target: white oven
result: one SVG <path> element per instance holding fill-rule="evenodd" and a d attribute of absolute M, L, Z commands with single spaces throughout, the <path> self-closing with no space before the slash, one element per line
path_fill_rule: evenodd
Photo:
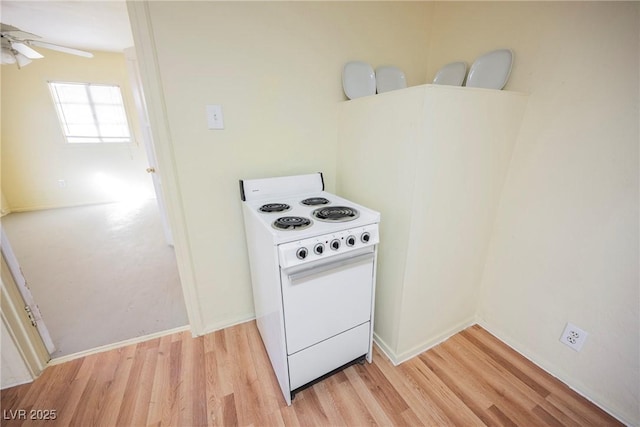
<path fill-rule="evenodd" d="M 324 191 L 321 173 L 291 177 L 240 181 L 257 323 L 282 391 L 288 404 L 298 390 L 351 363 L 366 359 L 371 362 L 374 298 L 377 255 L 379 213 Z"/>

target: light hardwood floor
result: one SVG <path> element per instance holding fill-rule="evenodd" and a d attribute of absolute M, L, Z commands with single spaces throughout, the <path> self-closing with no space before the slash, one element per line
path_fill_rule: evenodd
<path fill-rule="evenodd" d="M 289 408 L 284 402 L 254 322 L 249 322 L 195 339 L 185 332 L 98 354 L 48 368 L 35 382 L 2 391 L 3 425 L 29 425 L 33 421 L 10 420 L 19 409 L 25 409 L 27 418 L 38 410 L 56 410 L 56 421 L 41 421 L 41 425 L 116 426 L 150 425 L 194 426 L 211 425 L 295 426 L 328 425 L 439 426 L 523 426 L 546 425 L 586 426 L 622 425 L 614 419 L 499 341 L 479 326 L 473 326 L 417 357 L 395 368 L 376 348 L 373 364 L 354 365 L 299 393 Z"/>

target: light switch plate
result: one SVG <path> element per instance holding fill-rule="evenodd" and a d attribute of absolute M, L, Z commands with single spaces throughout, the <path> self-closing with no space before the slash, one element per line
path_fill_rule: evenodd
<path fill-rule="evenodd" d="M 224 122 L 222 110 L 222 105 L 207 105 L 206 108 L 207 121 L 208 125 L 208 129 L 214 130 L 215 129 L 224 129 Z"/>

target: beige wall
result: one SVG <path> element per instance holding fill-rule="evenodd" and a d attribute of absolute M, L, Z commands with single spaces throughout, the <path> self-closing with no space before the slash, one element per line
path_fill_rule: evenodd
<path fill-rule="evenodd" d="M 354 3 L 304 2 L 150 2 L 149 8 L 173 153 L 174 162 L 187 232 L 195 292 L 204 330 L 213 330 L 254 316 L 238 185 L 239 179 L 324 171 L 328 190 L 334 190 L 336 179 L 336 104 L 344 99 L 341 83 L 341 69 L 348 60 L 361 59 L 374 65 L 393 64 L 405 69 L 410 84 L 423 83 L 426 75 L 428 50 L 426 45 L 429 4 Z M 222 104 L 225 130 L 207 130 L 205 111 L 206 104 Z M 188 276 L 182 267 L 183 280 Z"/>
<path fill-rule="evenodd" d="M 640 376 L 638 238 L 639 51 L 639 3 L 584 2 L 554 3 L 435 3 L 429 73 L 453 59 L 472 61 L 475 56 L 497 47 L 511 47 L 515 54 L 515 65 L 507 88 L 531 93 L 497 217 L 485 267 L 478 316 L 489 329 L 549 371 L 634 425 L 640 424 Z M 579 354 L 557 341 L 568 320 L 591 334 Z"/>
<path fill-rule="evenodd" d="M 151 2 L 149 20 L 167 113 L 171 155 L 181 213 L 184 218 L 188 267 L 187 288 L 192 287 L 205 329 L 215 329 L 253 315 L 237 179 L 323 170 L 330 190 L 336 190 L 337 127 L 336 103 L 342 100 L 340 69 L 347 60 L 363 59 L 375 66 L 390 63 L 404 68 L 411 86 L 430 81 L 439 67 L 453 60 L 473 61 L 480 54 L 499 47 L 512 47 L 516 60 L 507 88 L 531 94 L 494 224 L 483 275 L 477 313 L 481 322 L 524 354 L 630 423 L 639 424 L 638 403 L 638 50 L 638 3 L 516 2 L 345 3 Z M 557 341 L 567 319 L 591 333 L 582 353 L 575 353 Z M 203 109 L 207 103 L 223 104 L 226 130 L 207 131 Z"/>
<path fill-rule="evenodd" d="M 29 210 L 114 201 L 125 195 L 148 198 L 154 196 L 152 184 L 145 171 L 147 166 L 144 148 L 138 138 L 131 144 L 67 144 L 64 140 L 46 81 L 67 81 L 115 84 L 121 86 L 133 130 L 137 132 L 137 123 L 129 87 L 124 55 L 115 53 L 97 53 L 93 59 L 87 59 L 48 50 L 44 59 L 34 61 L 20 70 L 14 65 L 3 65 L 1 78 L 2 90 L 2 193 L 11 211 Z M 60 187 L 58 183 L 61 179 L 66 181 L 66 187 Z"/>

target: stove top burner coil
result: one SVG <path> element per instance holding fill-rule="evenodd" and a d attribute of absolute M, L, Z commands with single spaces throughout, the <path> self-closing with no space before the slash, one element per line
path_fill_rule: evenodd
<path fill-rule="evenodd" d="M 286 216 L 284 217 L 280 217 L 274 221 L 272 225 L 274 229 L 291 231 L 296 230 L 301 230 L 307 228 L 312 225 L 312 221 L 308 218 L 295 216 Z"/>
<path fill-rule="evenodd" d="M 301 201 L 300 203 L 307 206 L 312 206 L 325 205 L 330 203 L 331 202 L 327 199 L 323 197 L 312 197 Z"/>
<path fill-rule="evenodd" d="M 359 217 L 359 213 L 356 209 L 348 207 L 342 206 L 331 206 L 317 209 L 313 211 L 313 217 L 321 221 L 330 222 L 342 222 L 354 220 Z"/>
<path fill-rule="evenodd" d="M 290 210 L 291 208 L 288 204 L 280 203 L 270 203 L 268 204 L 262 205 L 259 209 L 260 212 L 267 213 L 271 213 L 284 212 Z"/>

